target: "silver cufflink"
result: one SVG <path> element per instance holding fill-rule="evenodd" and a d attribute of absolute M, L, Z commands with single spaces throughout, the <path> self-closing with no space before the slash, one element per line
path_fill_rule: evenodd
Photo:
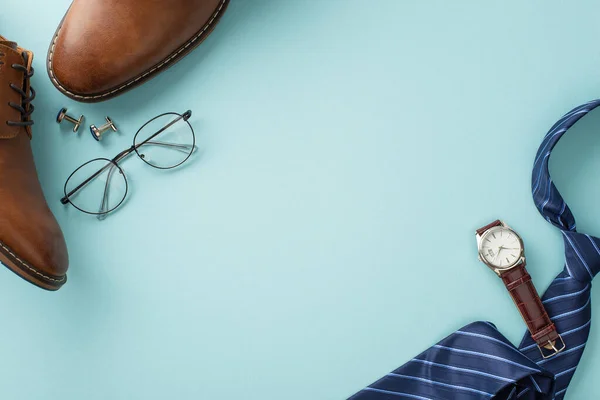
<path fill-rule="evenodd" d="M 91 125 L 90 127 L 90 131 L 94 139 L 98 141 L 102 139 L 102 136 L 104 132 L 110 129 L 115 132 L 117 132 L 117 128 L 115 124 L 113 122 L 109 116 L 105 117 L 107 123 L 99 127 L 94 126 L 96 125 Z"/>
<path fill-rule="evenodd" d="M 57 123 L 62 123 L 63 120 L 66 120 L 74 124 L 73 131 L 73 132 L 77 132 L 79 128 L 82 124 L 84 120 L 84 116 L 82 115 L 77 119 L 74 118 L 67 114 L 67 108 L 62 108 L 57 115 L 56 119 Z"/>

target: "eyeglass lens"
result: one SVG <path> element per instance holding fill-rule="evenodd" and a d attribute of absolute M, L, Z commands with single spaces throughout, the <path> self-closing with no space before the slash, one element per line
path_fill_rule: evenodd
<path fill-rule="evenodd" d="M 134 139 L 134 145 L 139 156 L 147 163 L 154 167 L 164 169 L 172 168 L 181 164 L 189 158 L 193 151 L 195 146 L 195 139 L 193 131 L 189 123 L 178 114 L 168 113 L 157 117 L 149 121 L 139 130 Z M 158 135 L 154 136 L 159 131 Z"/>
<path fill-rule="evenodd" d="M 105 214 L 115 209 L 122 203 L 125 198 L 127 190 L 127 184 L 126 179 L 122 171 L 116 164 L 109 160 L 105 159 L 96 159 L 84 164 L 75 171 L 68 180 L 65 187 L 65 192 L 68 193 L 74 192 L 68 196 L 70 203 L 78 209 L 87 213 L 96 214 Z M 84 182 L 86 182 L 79 189 L 77 188 Z M 93 176 L 94 178 L 88 179 Z"/>

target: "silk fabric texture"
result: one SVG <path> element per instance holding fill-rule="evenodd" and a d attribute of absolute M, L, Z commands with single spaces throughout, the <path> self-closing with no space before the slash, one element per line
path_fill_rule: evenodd
<path fill-rule="evenodd" d="M 548 164 L 550 155 L 555 145 L 570 127 L 589 112 L 600 105 L 599 99 L 577 107 L 563 116 L 547 133 L 535 157 L 532 176 L 532 190 L 534 203 L 543 217 L 561 231 L 564 240 L 565 252 L 564 267 L 542 296 L 542 302 L 566 345 L 565 351 L 545 360 L 527 331 L 517 348 L 509 341 L 490 322 L 475 322 L 460 329 L 397 369 L 352 396 L 350 400 L 397 400 L 401 399 L 436 400 L 453 400 L 457 399 L 474 400 L 490 399 L 501 400 L 544 400 L 563 399 L 583 353 L 589 335 L 591 319 L 590 291 L 592 279 L 600 269 L 600 239 L 577 231 L 574 216 L 555 186 L 549 174 Z"/>

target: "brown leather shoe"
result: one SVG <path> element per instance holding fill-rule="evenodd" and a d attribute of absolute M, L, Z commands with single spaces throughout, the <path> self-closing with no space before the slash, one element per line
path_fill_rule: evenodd
<path fill-rule="evenodd" d="M 181 59 L 202 42 L 212 31 L 227 7 L 229 0 L 175 0 L 163 1 L 123 0 L 74 0 L 56 31 L 48 52 L 47 67 L 51 81 L 62 93 L 75 100 L 85 102 L 98 102 L 114 97 L 144 82 Z"/>
<path fill-rule="evenodd" d="M 47 205 L 38 180 L 30 144 L 32 120 L 30 118 L 34 108 L 30 103 L 35 96 L 35 92 L 30 86 L 29 82 L 33 72 L 32 64 L 33 54 L 0 36 L 0 262 L 26 280 L 42 288 L 49 290 L 58 290 L 66 281 L 66 273 L 68 266 L 68 258 L 66 246 L 62 232 Z"/>

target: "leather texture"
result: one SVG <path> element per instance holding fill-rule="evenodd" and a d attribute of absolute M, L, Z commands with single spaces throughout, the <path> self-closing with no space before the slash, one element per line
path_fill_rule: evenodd
<path fill-rule="evenodd" d="M 480 236 L 481 236 L 488 230 L 493 227 L 499 226 L 503 223 L 499 220 L 496 220 L 483 227 L 476 230 L 476 233 Z"/>
<path fill-rule="evenodd" d="M 7 105 L 9 101 L 23 106 L 28 111 L 32 106 L 23 103 L 23 98 L 18 92 L 10 87 L 10 83 L 23 89 L 28 96 L 32 92 L 25 72 L 14 67 L 21 64 L 30 72 L 33 54 L 0 36 L 0 205 L 0 261 L 10 269 L 31 283 L 48 290 L 58 290 L 66 281 L 66 274 L 68 266 L 68 254 L 63 234 L 56 220 L 47 205 L 37 175 L 30 143 L 31 126 L 9 126 L 8 121 L 23 122 L 23 115 L 16 109 Z"/>
<path fill-rule="evenodd" d="M 517 307 L 534 341 L 541 347 L 553 345 L 557 342 L 559 336 L 554 325 L 550 319 L 544 307 L 537 291 L 526 268 L 525 261 L 523 263 L 501 273 L 500 276 Z M 476 232 L 480 237 L 491 228 L 502 225 L 501 221 L 497 219 L 489 224 L 476 230 Z"/>
<path fill-rule="evenodd" d="M 64 94 L 78 101 L 91 102 L 106 100 L 140 84 L 176 62 L 204 40 L 212 31 L 227 7 L 230 0 L 74 0 L 55 33 L 48 52 L 47 67 L 51 81 Z"/>
<path fill-rule="evenodd" d="M 554 325 L 550 319 L 534 286 L 524 263 L 501 273 L 501 278 L 518 308 L 529 330 L 534 341 L 541 347 L 548 346 L 550 342 L 553 344 L 559 339 L 558 334 Z"/>

